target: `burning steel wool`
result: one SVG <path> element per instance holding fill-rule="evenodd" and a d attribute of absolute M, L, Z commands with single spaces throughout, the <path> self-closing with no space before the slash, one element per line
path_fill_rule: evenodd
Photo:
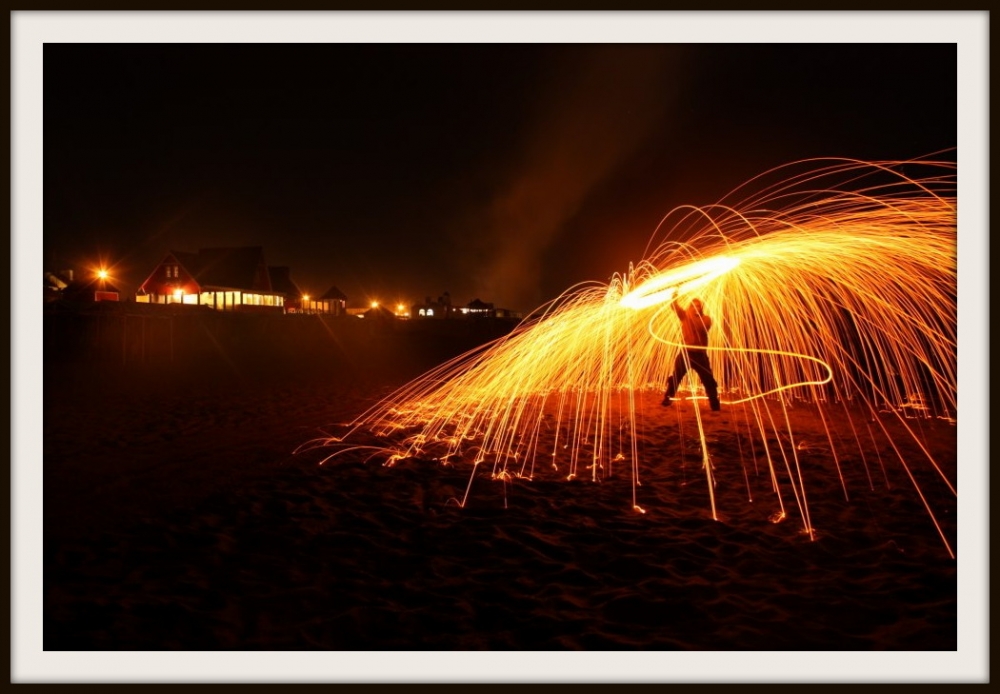
<path fill-rule="evenodd" d="M 796 432 L 785 412 L 802 402 L 817 406 L 821 421 L 836 411 L 850 419 L 854 437 L 827 435 L 838 473 L 844 450 L 864 448 L 866 433 L 876 429 L 891 441 L 902 432 L 920 443 L 913 416 L 956 419 L 957 242 L 955 164 L 941 161 L 875 162 L 812 159 L 767 172 L 710 207 L 677 207 L 657 227 L 643 260 L 608 282 L 575 286 L 534 313 L 511 334 L 438 367 L 395 392 L 350 423 L 344 435 L 307 441 L 298 451 L 330 447 L 325 461 L 349 451 L 363 451 L 387 465 L 412 457 L 470 466 L 469 484 L 459 504 L 465 505 L 474 477 L 486 469 L 494 480 L 533 479 L 542 472 L 596 480 L 624 468 L 632 478 L 632 507 L 641 512 L 637 490 L 646 464 L 636 436 L 645 415 L 639 395 L 663 391 L 682 341 L 681 328 L 670 304 L 699 298 L 710 308 L 714 324 L 708 349 L 724 409 L 739 408 L 757 432 L 781 434 L 755 452 L 770 471 L 782 518 L 794 506 L 808 535 L 813 536 Z M 929 466 L 951 495 L 957 496 L 955 485 L 924 445 L 922 461 L 895 453 L 952 558 L 953 551 L 912 469 Z M 698 390 L 688 375 L 690 398 L 677 403 L 696 412 L 712 517 L 717 518 L 708 447 L 701 421 Z"/>

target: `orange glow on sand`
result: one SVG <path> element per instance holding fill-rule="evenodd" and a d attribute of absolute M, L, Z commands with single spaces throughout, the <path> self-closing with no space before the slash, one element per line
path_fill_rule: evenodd
<path fill-rule="evenodd" d="M 914 418 L 938 417 L 954 424 L 957 413 L 957 245 L 955 164 L 935 161 L 865 162 L 838 159 L 798 162 L 761 175 L 712 207 L 676 207 L 659 225 L 642 261 L 606 282 L 577 285 L 536 311 L 511 334 L 445 363 L 389 395 L 347 425 L 343 434 L 307 441 L 297 451 L 329 448 L 323 463 L 350 450 L 389 465 L 408 459 L 431 459 L 469 469 L 469 480 L 459 504 L 464 507 L 475 479 L 486 474 L 504 484 L 543 475 L 598 481 L 622 468 L 632 477 L 632 508 L 638 511 L 643 466 L 672 464 L 642 450 L 636 433 L 662 413 L 643 410 L 641 395 L 662 393 L 681 342 L 680 326 L 669 305 L 675 289 L 682 304 L 701 297 L 714 323 L 708 348 L 724 408 L 741 414 L 763 442 L 754 455 L 764 460 L 773 480 L 777 523 L 796 510 L 806 536 L 814 538 L 807 493 L 809 478 L 800 462 L 802 446 L 788 413 L 803 403 L 815 407 L 827 433 L 837 475 L 845 455 L 865 461 L 871 431 L 887 437 L 893 462 L 904 470 L 950 556 L 955 554 L 923 490 L 928 483 L 944 485 L 944 493 L 958 497 L 955 485 L 921 440 Z M 698 396 L 679 404 L 695 411 L 712 518 L 718 519 L 713 490 L 711 446 L 704 433 Z M 834 436 L 827 420 L 834 412 L 849 419 L 854 435 Z M 892 439 L 904 435 L 924 453 L 920 459 L 907 459 Z"/>

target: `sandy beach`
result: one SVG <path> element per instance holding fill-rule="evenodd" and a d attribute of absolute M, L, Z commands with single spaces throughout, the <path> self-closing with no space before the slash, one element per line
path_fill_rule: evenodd
<path fill-rule="evenodd" d="M 244 368 L 251 360 L 231 359 L 229 369 L 162 370 L 47 359 L 44 407 L 44 647 L 46 651 L 559 650 L 867 651 L 954 650 L 957 646 L 957 570 L 905 473 L 886 456 L 888 444 L 869 453 L 886 465 L 840 460 L 843 484 L 823 443 L 819 418 L 806 407 L 794 409 L 815 540 L 810 540 L 793 510 L 782 523 L 771 522 L 778 508 L 767 473 L 743 462 L 748 441 L 738 409 L 701 413 L 712 456 L 718 521 L 712 519 L 692 407 L 659 408 L 657 392 L 644 394 L 643 466 L 636 498 L 644 513 L 632 509 L 632 479 L 627 469 L 596 482 L 553 473 L 500 481 L 476 475 L 463 508 L 457 504 L 470 484 L 469 467 L 409 459 L 388 467 L 358 451 L 318 464 L 329 450 L 292 452 L 310 438 L 327 435 L 441 358 L 447 350 L 415 350 L 413 338 L 375 338 L 388 351 L 361 369 L 294 363 L 274 372 Z M 957 438 L 953 422 L 913 419 L 953 480 Z M 950 541 L 955 542 L 955 501 L 932 483 L 927 469 L 913 465 Z M 396 348 L 415 358 L 397 360 Z"/>

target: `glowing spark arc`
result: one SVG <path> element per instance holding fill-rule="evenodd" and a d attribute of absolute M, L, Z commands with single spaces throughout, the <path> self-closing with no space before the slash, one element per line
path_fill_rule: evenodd
<path fill-rule="evenodd" d="M 846 489 L 841 460 L 859 460 L 870 483 L 869 459 L 899 464 L 914 487 L 949 555 L 955 554 L 931 499 L 958 495 L 949 469 L 907 421 L 917 417 L 954 424 L 957 418 L 957 208 L 955 164 L 943 161 L 861 162 L 846 159 L 799 162 L 764 174 L 736 191 L 747 197 L 702 208 L 680 207 L 663 218 L 645 258 L 608 282 L 579 284 L 536 311 L 508 336 L 447 362 L 386 397 L 356 419 L 345 436 L 308 442 L 298 449 L 333 446 L 348 450 L 381 450 L 383 459 L 395 461 L 423 457 L 467 464 L 470 477 L 459 505 L 464 507 L 478 470 L 501 482 L 547 474 L 568 479 L 598 480 L 626 467 L 632 478 L 632 508 L 637 509 L 641 465 L 671 463 L 648 455 L 638 441 L 645 420 L 664 416 L 642 407 L 644 395 L 658 399 L 683 341 L 676 316 L 663 303 L 678 295 L 684 303 L 698 295 L 713 320 L 707 350 L 726 405 L 741 419 L 741 430 L 752 465 L 763 468 L 779 508 L 771 521 L 780 522 L 796 511 L 806 536 L 817 538 L 810 506 L 810 448 L 801 443 L 789 410 L 802 403 L 814 407 L 826 435 L 836 474 Z M 687 384 L 695 414 L 712 518 L 717 518 L 714 464 L 728 464 L 705 435 L 696 380 Z M 830 422 L 835 414 L 847 421 L 847 434 L 835 435 Z M 916 446 L 916 458 L 899 444 L 906 439 Z M 931 498 L 926 487 L 940 485 L 942 494 Z M 772 184 L 768 176 L 794 172 Z M 928 465 L 928 475 L 915 474 L 918 465 Z M 550 465 L 534 467 L 534 460 L 552 460 Z"/>
<path fill-rule="evenodd" d="M 733 269 L 740 263 L 739 258 L 722 256 L 716 256 L 665 272 L 647 280 L 626 295 L 621 300 L 621 305 L 628 308 L 640 309 L 649 307 L 671 299 L 675 295 L 688 293 Z"/>

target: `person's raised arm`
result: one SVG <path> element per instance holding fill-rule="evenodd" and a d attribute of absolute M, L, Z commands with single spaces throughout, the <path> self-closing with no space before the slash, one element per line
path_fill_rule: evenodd
<path fill-rule="evenodd" d="M 683 321 L 686 317 L 686 313 L 685 309 L 681 307 L 679 302 L 677 289 L 675 288 L 672 295 L 672 306 L 679 319 Z"/>

